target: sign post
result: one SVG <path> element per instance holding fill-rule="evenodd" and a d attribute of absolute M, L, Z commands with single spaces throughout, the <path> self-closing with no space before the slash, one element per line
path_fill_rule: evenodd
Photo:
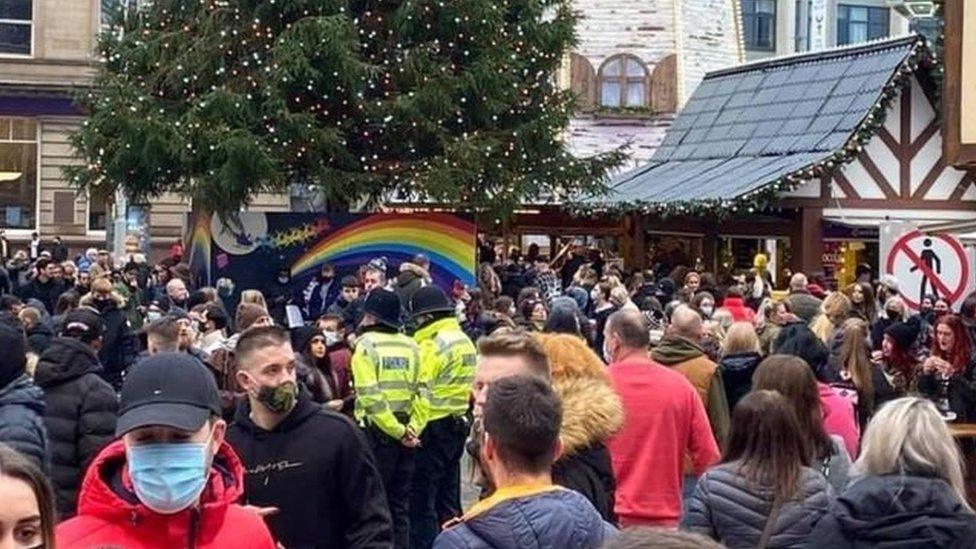
<path fill-rule="evenodd" d="M 972 289 L 974 268 L 972 250 L 967 250 L 956 236 L 949 234 L 928 234 L 920 231 L 911 223 L 884 223 L 881 228 L 880 249 L 880 263 L 881 275 L 890 274 L 898 280 L 901 297 L 912 311 L 917 311 L 923 299 L 931 295 L 947 299 L 955 309 Z"/>

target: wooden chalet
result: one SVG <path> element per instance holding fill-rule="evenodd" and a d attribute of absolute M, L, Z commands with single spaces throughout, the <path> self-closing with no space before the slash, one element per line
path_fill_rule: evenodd
<path fill-rule="evenodd" d="M 718 272 L 750 267 L 755 251 L 764 250 L 772 259 L 773 272 L 782 277 L 790 271 L 821 272 L 846 282 L 858 263 L 877 265 L 879 223 L 884 220 L 908 220 L 921 224 L 976 221 L 976 175 L 948 166 L 942 155 L 936 67 L 919 37 L 912 36 L 748 64 L 707 74 L 675 121 L 649 163 L 614 180 L 610 197 L 594 204 L 594 212 L 626 211 L 623 221 L 609 222 L 607 212 L 586 220 L 563 220 L 569 233 L 590 227 L 619 236 L 632 264 L 646 268 L 657 262 L 682 262 Z M 558 213 L 536 216 L 536 225 L 559 225 Z M 530 216 L 521 216 L 515 224 L 521 230 L 534 224 Z M 547 234 L 542 227 L 535 227 L 536 233 Z"/>

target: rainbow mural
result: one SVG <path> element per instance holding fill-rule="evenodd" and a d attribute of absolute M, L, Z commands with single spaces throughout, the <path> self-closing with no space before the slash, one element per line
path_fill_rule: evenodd
<path fill-rule="evenodd" d="M 386 256 L 392 268 L 420 253 L 427 255 L 430 259 L 434 278 L 440 285 L 448 285 L 458 280 L 467 285 L 475 284 L 476 228 L 472 221 L 450 214 L 433 213 L 412 215 L 394 214 L 374 214 L 346 225 L 326 236 L 298 257 L 291 265 L 292 277 L 300 277 L 327 262 L 338 266 L 363 264 L 378 256 Z"/>
<path fill-rule="evenodd" d="M 209 215 L 198 214 L 194 216 L 190 232 L 184 240 L 188 256 L 187 262 L 191 269 L 197 276 L 198 280 L 204 281 L 208 285 L 212 283 L 210 278 L 211 268 L 211 220 Z"/>

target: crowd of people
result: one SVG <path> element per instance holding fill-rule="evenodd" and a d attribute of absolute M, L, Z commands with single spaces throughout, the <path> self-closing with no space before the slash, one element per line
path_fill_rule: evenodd
<path fill-rule="evenodd" d="M 720 277 L 685 266 L 632 273 L 596 251 L 575 245 L 553 260 L 534 247 L 499 258 L 482 248 L 476 286 L 435 286 L 428 257 L 421 255 L 395 266 L 381 256 L 344 275 L 326 263 L 299 290 L 286 268 L 267 287 L 237 289 L 231 280 L 197 288 L 179 246 L 155 265 L 139 254 L 120 258 L 93 248 L 72 259 L 60 239 L 15 251 L 0 234 L 5 263 L 0 275 L 0 502 L 0 547 L 511 548 L 760 547 L 972 547 L 976 538 L 976 518 L 967 498 L 963 455 L 949 425 L 976 422 L 976 295 L 956 304 L 928 295 L 912 314 L 890 275 L 874 282 L 868 267 L 845 288 L 829 289 L 823 280 L 793 273 L 785 292 L 778 291 L 760 253 L 751 270 Z M 481 492 L 473 506 L 462 503 L 463 482 Z"/>

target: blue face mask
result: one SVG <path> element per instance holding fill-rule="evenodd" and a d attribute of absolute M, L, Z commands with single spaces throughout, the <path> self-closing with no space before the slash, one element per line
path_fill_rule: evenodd
<path fill-rule="evenodd" d="M 209 461 L 208 442 L 201 443 L 165 443 L 134 445 L 129 448 L 127 454 L 127 463 L 130 476 L 138 499 L 152 511 L 162 514 L 173 514 L 183 510 L 195 503 L 205 487 L 208 477 Z"/>

